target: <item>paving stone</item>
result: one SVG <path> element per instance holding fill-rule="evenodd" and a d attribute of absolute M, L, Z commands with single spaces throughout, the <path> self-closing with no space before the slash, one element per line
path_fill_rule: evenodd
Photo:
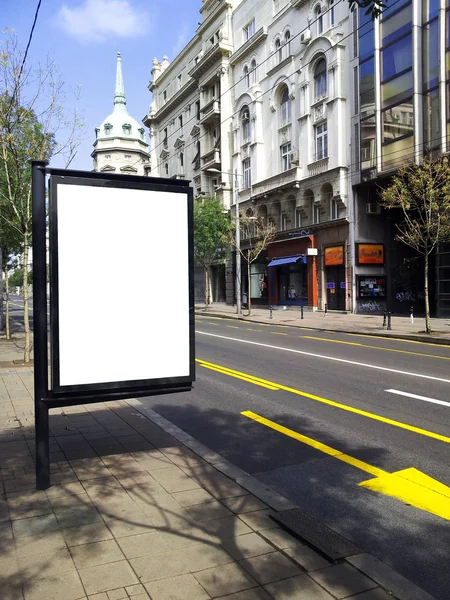
<path fill-rule="evenodd" d="M 101 477 L 106 477 L 111 475 L 111 471 L 107 467 L 103 466 L 104 467 L 84 468 L 79 468 L 75 469 L 75 474 L 77 478 L 81 481 L 93 479 L 97 479 Z"/>
<path fill-rule="evenodd" d="M 140 594 L 145 593 L 145 590 L 142 584 L 135 584 L 137 585 L 130 586 L 126 588 L 126 593 L 127 591 L 128 596 L 132 597 L 137 595 Z"/>
<path fill-rule="evenodd" d="M 278 552 L 274 552 L 240 561 L 240 563 L 258 582 L 264 585 L 275 581 L 299 575 L 303 572 L 289 559 Z"/>
<path fill-rule="evenodd" d="M 202 522 L 225 517 L 232 516 L 233 513 L 229 510 L 220 502 L 215 500 L 215 501 L 210 502 L 188 507 L 188 513 L 193 517 L 199 522 Z"/>
<path fill-rule="evenodd" d="M 85 598 L 85 593 L 79 577 L 75 570 L 43 579 L 34 578 L 26 581 L 23 587 L 25 600 L 79 600 Z"/>
<path fill-rule="evenodd" d="M 246 590 L 238 593 L 220 597 L 216 600 L 272 600 L 271 596 L 262 588 L 251 588 L 253 589 Z"/>
<path fill-rule="evenodd" d="M 275 546 L 280 549 L 284 549 L 293 547 L 299 544 L 299 540 L 284 530 L 279 528 L 275 528 L 271 529 L 262 530 L 260 533 L 263 537 L 269 541 Z"/>
<path fill-rule="evenodd" d="M 184 535 L 180 532 L 164 531 L 155 531 L 138 535 L 118 539 L 118 543 L 125 555 L 128 559 L 146 556 L 153 556 L 166 553 L 182 548 L 187 550 L 190 546 L 194 546 L 201 540 L 197 538 L 192 540 L 191 535 Z M 211 541 L 205 537 L 205 542 Z"/>
<path fill-rule="evenodd" d="M 15 541 L 16 553 L 19 558 L 26 558 L 38 554 L 47 555 L 53 553 L 54 551 L 66 549 L 66 544 L 62 535 L 58 530 L 53 532 L 37 535 L 17 538 Z"/>
<path fill-rule="evenodd" d="M 89 507 L 93 506 L 92 502 L 89 496 L 85 492 L 84 494 L 72 495 L 60 496 L 49 498 L 49 502 L 53 510 L 56 512 L 66 509 L 70 509 L 77 508 L 81 506 L 85 507 Z"/>
<path fill-rule="evenodd" d="M 153 600 L 208 600 L 210 596 L 200 585 L 197 581 L 194 576 L 190 574 L 186 574 L 168 579 L 147 583 L 145 586 L 150 595 Z"/>
<path fill-rule="evenodd" d="M 46 554 L 42 553 L 19 557 L 19 566 L 23 575 L 28 572 L 36 574 L 37 578 L 42 579 L 50 579 L 55 576 L 76 569 L 68 549 L 64 548 L 55 550 Z"/>
<path fill-rule="evenodd" d="M 22 478 L 4 481 L 4 486 L 6 494 L 13 492 L 25 490 L 33 490 L 36 486 L 36 482 L 34 477 L 24 477 Z"/>
<path fill-rule="evenodd" d="M 377 586 L 373 581 L 365 576 L 356 569 L 346 564 L 334 565 L 324 569 L 312 572 L 310 576 L 328 591 L 339 599 L 365 591 Z"/>
<path fill-rule="evenodd" d="M 79 527 L 74 527 L 62 530 L 62 534 L 66 542 L 69 547 L 90 543 L 109 540 L 113 538 L 112 534 L 103 521 L 100 521 Z"/>
<path fill-rule="evenodd" d="M 334 598 L 313 581 L 306 575 L 302 575 L 296 577 L 285 579 L 265 586 L 265 588 L 275 600 L 334 600 Z"/>
<path fill-rule="evenodd" d="M 176 467 L 169 468 L 152 471 L 152 475 L 156 480 L 166 491 L 170 493 L 174 492 L 185 491 L 202 487 L 198 483 L 188 476 L 180 469 Z"/>
<path fill-rule="evenodd" d="M 232 593 L 258 586 L 256 582 L 242 567 L 235 563 L 209 569 L 196 573 L 195 577 L 211 596 L 213 597 L 227 593 Z"/>
<path fill-rule="evenodd" d="M 349 597 L 345 600 L 392 600 L 393 596 L 387 593 L 380 588 L 376 588 L 371 590 L 355 595 Z"/>
<path fill-rule="evenodd" d="M 203 543 L 190 546 L 188 551 L 184 548 L 155 556 L 150 560 L 146 557 L 131 559 L 130 562 L 133 568 L 143 583 L 190 573 L 226 564 L 233 562 L 232 557 L 221 548 L 218 547 L 208 546 Z"/>
<path fill-rule="evenodd" d="M 56 485 L 49 488 L 46 492 L 48 498 L 54 498 L 58 497 L 75 495 L 84 494 L 86 490 L 84 488 L 79 482 L 74 482 L 70 483 L 65 483 L 60 485 Z"/>
<path fill-rule="evenodd" d="M 127 592 L 126 594 L 125 588 L 120 588 L 115 590 L 109 591 L 107 592 L 108 600 L 120 600 L 127 599 L 128 597 Z"/>
<path fill-rule="evenodd" d="M 143 468 L 147 471 L 151 472 L 155 470 L 168 468 L 173 467 L 173 463 L 163 454 L 158 450 L 151 450 L 151 451 L 139 453 L 133 453 L 133 456 L 141 466 Z"/>
<path fill-rule="evenodd" d="M 0 542 L 4 542 L 13 539 L 13 536 L 12 532 L 11 523 L 7 521 L 8 522 L 0 523 Z"/>
<path fill-rule="evenodd" d="M 35 516 L 43 515 L 52 513 L 52 508 L 47 499 L 45 492 L 27 491 L 12 495 L 8 495 L 7 505 L 9 509 L 9 513 L 12 520 Z"/>
<path fill-rule="evenodd" d="M 80 569 L 79 574 L 88 595 L 121 587 L 129 586 L 139 582 L 126 560 L 104 565 L 96 566 Z"/>
<path fill-rule="evenodd" d="M 117 543 L 115 540 L 108 540 L 106 541 L 100 541 L 71 547 L 71 553 L 76 567 L 79 568 L 90 566 L 100 565 L 119 561 L 124 559 L 124 556 Z"/>
<path fill-rule="evenodd" d="M 245 495 L 232 498 L 223 499 L 222 502 L 233 512 L 237 514 L 252 512 L 261 510 L 265 510 L 268 508 L 267 505 L 262 502 L 258 499 L 251 495 Z"/>
<path fill-rule="evenodd" d="M 214 497 L 207 491 L 203 489 L 199 488 L 200 489 L 191 490 L 184 492 L 176 492 L 172 494 L 174 499 L 178 502 L 181 506 L 186 507 L 197 505 L 214 500 Z"/>
<path fill-rule="evenodd" d="M 236 536 L 243 535 L 247 533 L 251 533 L 253 531 L 246 524 L 237 517 L 233 516 L 229 517 L 226 517 L 205 522 L 202 525 L 202 529 L 206 532 L 216 536 L 221 539 L 225 539 Z"/>
<path fill-rule="evenodd" d="M 12 522 L 14 537 L 19 538 L 17 537 L 31 536 L 52 531 L 58 530 L 60 526 L 54 514 L 34 517 L 17 520 Z"/>
<path fill-rule="evenodd" d="M 249 513 L 241 514 L 239 518 L 255 531 L 259 531 L 267 529 L 279 528 L 275 521 L 274 521 L 269 517 L 274 512 L 269 509 L 267 510 L 256 511 Z"/>
<path fill-rule="evenodd" d="M 148 516 L 142 514 L 125 520 L 119 518 L 115 519 L 110 519 L 105 517 L 105 522 L 115 538 L 120 538 L 132 535 L 147 533 L 155 530 L 152 521 Z"/>
<path fill-rule="evenodd" d="M 78 527 L 94 522 L 101 521 L 101 515 L 94 506 L 81 506 L 77 508 L 62 509 L 56 512 L 56 517 L 61 527 L 61 528 Z"/>
<path fill-rule="evenodd" d="M 238 561 L 244 559 L 268 553 L 273 553 L 274 549 L 273 547 L 257 534 L 252 532 L 248 534 L 232 537 L 223 541 L 222 544 L 226 551 Z"/>
<path fill-rule="evenodd" d="M 88 600 L 108 600 L 108 597 L 106 593 L 103 592 L 99 594 L 90 595 L 88 596 Z"/>
<path fill-rule="evenodd" d="M 304 569 L 309 572 L 314 571 L 328 567 L 330 564 L 326 559 L 304 544 L 299 543 L 295 546 L 283 550 L 289 556 Z"/>
<path fill-rule="evenodd" d="M 22 586 L 20 580 L 16 582 L 8 582 L 8 586 L 3 586 L 0 579 L 0 598 L 3 600 L 23 600 Z"/>

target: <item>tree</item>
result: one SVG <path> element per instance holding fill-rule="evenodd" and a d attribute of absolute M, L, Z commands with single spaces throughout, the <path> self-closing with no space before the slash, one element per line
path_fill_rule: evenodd
<path fill-rule="evenodd" d="M 45 65 L 30 66 L 24 59 L 24 55 L 14 34 L 7 30 L 7 37 L 0 47 L 0 218 L 2 225 L 2 233 L 5 226 L 16 231 L 21 237 L 20 249 L 23 265 L 24 317 L 25 344 L 24 353 L 24 362 L 29 362 L 31 349 L 31 339 L 29 321 L 28 273 L 29 269 L 29 252 L 31 245 L 31 160 L 48 160 L 53 156 L 61 156 L 66 167 L 72 161 L 83 138 L 84 127 L 76 110 L 68 114 L 64 107 L 66 96 L 66 88 L 55 63 L 49 59 Z M 78 89 L 74 98 L 79 99 Z"/>
<path fill-rule="evenodd" d="M 9 293 L 10 285 L 10 278 L 9 273 L 17 264 L 17 256 L 20 252 L 21 244 L 21 237 L 16 229 L 9 227 L 4 220 L 2 224 L 0 221 L 1 228 L 0 247 L 1 264 L 0 267 L 5 276 L 0 293 L 0 312 L 3 311 L 3 283 L 5 292 L 5 314 L 3 319 L 3 314 L 0 315 L 1 327 L 3 329 L 3 321 L 5 325 L 6 340 L 11 338 L 9 313 L 10 303 Z"/>
<path fill-rule="evenodd" d="M 231 225 L 230 216 L 224 208 L 222 202 L 217 198 L 208 198 L 201 200 L 196 200 L 194 206 L 194 259 L 195 263 L 203 268 L 205 281 L 205 308 L 207 308 L 211 302 L 210 289 L 210 270 L 213 263 L 224 257 L 227 250 L 225 240 L 230 229 Z"/>
<path fill-rule="evenodd" d="M 397 227 L 398 231 L 396 239 L 409 246 L 424 257 L 424 285 L 426 332 L 431 333 L 429 298 L 429 257 L 435 251 L 437 244 L 450 239 L 450 165 L 448 157 L 444 156 L 437 160 L 425 158 L 420 165 L 414 164 L 403 168 L 394 176 L 390 185 L 381 192 L 383 205 L 388 209 L 400 209 L 403 214 L 403 220 Z"/>
<path fill-rule="evenodd" d="M 251 316 L 251 265 L 260 255 L 262 251 L 266 249 L 274 237 L 276 229 L 274 224 L 263 218 L 259 218 L 249 215 L 244 215 L 241 213 L 238 217 L 228 236 L 228 243 L 232 245 L 241 255 L 247 263 L 248 303 L 248 316 Z M 246 242 L 245 245 L 241 243 L 237 246 L 235 240 L 236 227 L 240 227 L 240 239 Z"/>

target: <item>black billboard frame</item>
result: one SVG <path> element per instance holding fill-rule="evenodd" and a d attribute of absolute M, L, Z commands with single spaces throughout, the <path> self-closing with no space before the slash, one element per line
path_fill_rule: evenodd
<path fill-rule="evenodd" d="M 50 486 L 49 433 L 49 409 L 53 408 L 179 392 L 191 391 L 195 377 L 194 277 L 193 236 L 193 191 L 187 180 L 175 180 L 127 175 L 48 168 L 46 161 L 32 161 L 32 219 L 33 279 L 34 345 L 34 389 L 35 411 L 36 475 L 36 488 L 43 491 Z M 57 207 L 56 187 L 58 183 L 97 186 L 167 192 L 179 192 L 187 194 L 189 301 L 189 376 L 145 380 L 85 384 L 63 387 L 59 385 L 58 322 L 58 268 Z M 48 330 L 47 307 L 48 303 L 46 259 L 47 247 L 46 175 L 51 175 L 49 204 L 50 246 L 50 275 L 51 367 L 51 385 L 49 381 Z"/>

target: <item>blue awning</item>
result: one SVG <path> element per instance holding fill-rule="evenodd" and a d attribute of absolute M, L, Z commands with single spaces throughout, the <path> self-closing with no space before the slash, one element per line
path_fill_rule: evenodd
<path fill-rule="evenodd" d="M 298 261 L 299 259 L 303 258 L 304 255 L 298 255 L 296 256 L 275 258 L 271 260 L 271 261 L 268 265 L 268 267 L 272 267 L 279 266 L 285 264 L 294 263 Z"/>

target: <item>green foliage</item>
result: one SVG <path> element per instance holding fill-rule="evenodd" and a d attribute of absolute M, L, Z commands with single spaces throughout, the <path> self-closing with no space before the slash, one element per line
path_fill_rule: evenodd
<path fill-rule="evenodd" d="M 389 209 L 397 208 L 402 210 L 404 219 L 398 227 L 397 239 L 415 249 L 418 253 L 429 255 L 435 248 L 437 243 L 450 239 L 450 166 L 448 157 L 443 157 L 439 160 L 424 159 L 422 164 L 402 168 L 393 179 L 391 185 L 382 191 L 382 197 L 383 205 Z"/>
<path fill-rule="evenodd" d="M 10 287 L 22 287 L 23 285 L 23 269 L 19 268 L 14 271 L 14 273 L 9 276 L 9 283 Z M 28 284 L 31 285 L 32 281 L 32 273 L 30 270 L 27 275 Z"/>
<path fill-rule="evenodd" d="M 194 259 L 196 264 L 206 268 L 210 267 L 216 260 L 223 258 L 227 248 L 225 240 L 231 227 L 231 221 L 229 213 L 225 210 L 219 198 L 207 198 L 203 200 L 196 200 L 194 204 Z"/>

